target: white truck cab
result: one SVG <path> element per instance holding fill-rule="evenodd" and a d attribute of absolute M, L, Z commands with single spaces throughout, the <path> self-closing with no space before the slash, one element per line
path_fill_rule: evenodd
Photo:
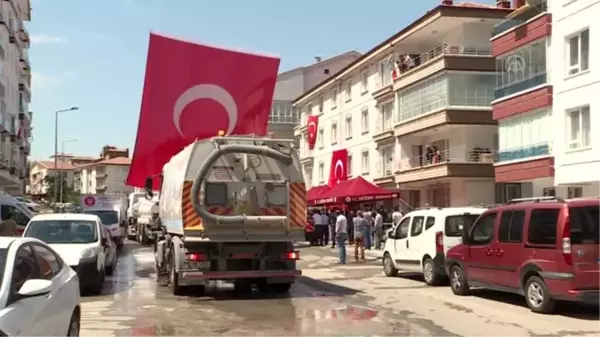
<path fill-rule="evenodd" d="M 403 216 L 399 223 L 390 230 L 384 247 L 383 262 L 384 273 L 388 276 L 396 276 L 400 270 L 410 272 L 423 273 L 425 281 L 428 285 L 436 285 L 446 276 L 444 266 L 446 253 L 453 247 L 461 243 L 463 230 L 468 229 L 487 208 L 481 207 L 456 207 L 452 208 L 429 208 L 412 211 Z"/>

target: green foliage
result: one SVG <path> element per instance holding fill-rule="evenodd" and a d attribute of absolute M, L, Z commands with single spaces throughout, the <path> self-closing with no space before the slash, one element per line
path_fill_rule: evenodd
<path fill-rule="evenodd" d="M 60 184 L 59 185 L 60 180 L 56 178 L 54 174 L 49 174 L 45 176 L 45 181 L 47 188 L 47 196 L 49 200 L 53 200 L 56 202 L 60 202 Z M 66 175 L 63 176 L 62 195 L 62 203 L 71 203 L 75 205 L 79 205 L 80 194 L 74 190 L 72 185 L 68 185 Z"/>

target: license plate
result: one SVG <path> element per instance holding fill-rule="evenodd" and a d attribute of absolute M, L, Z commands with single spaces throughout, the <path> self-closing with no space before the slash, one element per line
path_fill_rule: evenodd
<path fill-rule="evenodd" d="M 205 269 L 210 268 L 210 261 L 206 261 L 202 262 L 187 262 L 189 263 L 191 268 L 196 269 Z"/>

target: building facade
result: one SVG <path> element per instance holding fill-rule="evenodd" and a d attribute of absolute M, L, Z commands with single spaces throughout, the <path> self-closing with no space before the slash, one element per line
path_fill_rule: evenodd
<path fill-rule="evenodd" d="M 297 109 L 293 105 L 293 100 L 301 95 L 313 87 L 320 82 L 328 78 L 353 61 L 360 57 L 360 53 L 355 51 L 351 51 L 323 60 L 319 57 L 315 57 L 315 63 L 310 65 L 293 69 L 279 74 L 275 88 L 268 129 L 274 137 L 286 139 L 294 139 L 294 127 L 300 123 L 300 115 Z"/>
<path fill-rule="evenodd" d="M 495 62 L 491 52 L 490 36 L 493 26 L 502 20 L 511 10 L 503 3 L 493 6 L 455 3 L 444 0 L 441 4 L 327 80 L 321 83 L 295 101 L 302 114 L 302 124 L 295 129 L 300 138 L 301 158 L 308 186 L 317 186 L 327 181 L 332 152 L 344 148 L 348 150 L 347 172 L 349 176 L 361 176 L 383 187 L 401 189 L 405 200 L 414 206 L 456 206 L 495 202 L 495 190 L 493 160 L 496 147 L 497 125 L 493 119 L 490 104 L 494 98 L 495 78 Z M 307 118 L 311 115 L 319 117 L 315 149 L 309 149 Z"/>
<path fill-rule="evenodd" d="M 119 148 L 108 145 L 103 147 L 99 157 L 94 161 L 90 163 L 78 166 L 73 169 L 74 179 L 74 187 L 75 191 L 85 194 L 127 194 L 133 192 L 134 188 L 125 184 L 131 162 L 128 149 Z"/>
<path fill-rule="evenodd" d="M 499 150 L 495 167 L 495 174 L 498 185 L 498 194 L 502 196 L 501 201 L 514 198 L 555 195 L 554 180 L 554 155 L 555 149 L 554 132 L 547 132 L 552 129 L 553 107 L 553 84 L 551 80 L 550 70 L 554 68 L 550 66 L 550 47 L 552 43 L 552 15 L 548 9 L 547 0 L 513 0 L 512 6 L 515 10 L 502 22 L 494 27 L 492 42 L 493 53 L 497 60 L 497 81 L 494 100 L 492 104 L 494 117 L 499 123 Z"/>
<path fill-rule="evenodd" d="M 30 41 L 24 23 L 31 20 L 30 0 L 11 0 L 0 2 L 0 142 L 0 188 L 13 195 L 20 195 L 24 193 L 27 183 L 28 162 L 27 157 L 30 152 L 31 126 L 32 114 L 28 109 L 28 105 L 31 100 L 31 68 L 28 56 L 28 52 Z"/>
<path fill-rule="evenodd" d="M 554 180 L 558 194 L 565 197 L 590 196 L 600 196 L 600 118 L 598 114 L 600 102 L 600 59 L 594 56 L 600 54 L 600 40 L 594 37 L 600 28 L 600 22 L 596 21 L 600 15 L 600 0 L 577 0 L 575 1 L 550 1 L 550 9 L 552 16 L 552 32 L 553 40 L 550 49 L 552 57 L 551 61 L 553 93 L 553 113 L 550 127 L 553 138 L 553 149 L 555 174 Z"/>

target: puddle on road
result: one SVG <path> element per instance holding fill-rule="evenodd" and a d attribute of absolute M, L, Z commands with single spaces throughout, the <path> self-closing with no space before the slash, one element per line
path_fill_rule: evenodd
<path fill-rule="evenodd" d="M 348 306 L 344 307 L 326 310 L 316 309 L 305 309 L 300 311 L 300 319 L 311 319 L 316 321 L 339 320 L 344 320 L 361 321 L 372 320 L 377 317 L 379 312 L 375 310 L 363 307 L 353 306 Z"/>

